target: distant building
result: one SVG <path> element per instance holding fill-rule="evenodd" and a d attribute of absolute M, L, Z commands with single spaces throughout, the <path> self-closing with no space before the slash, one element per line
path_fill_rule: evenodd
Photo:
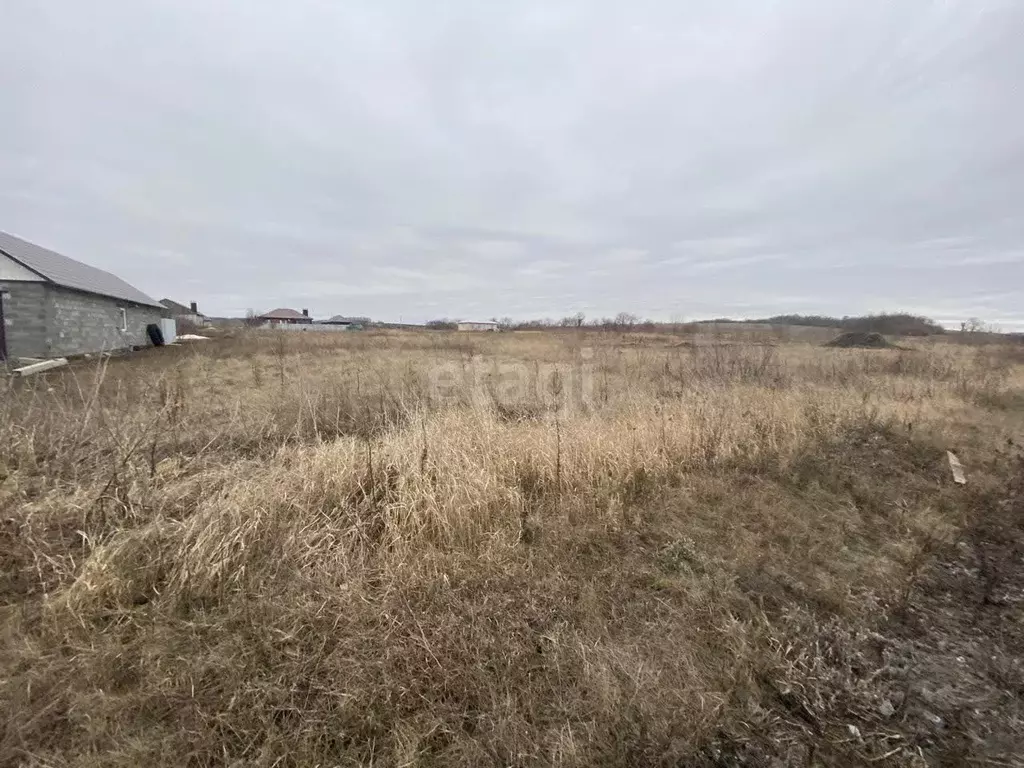
<path fill-rule="evenodd" d="M 460 331 L 498 331 L 498 323 L 493 321 L 460 321 L 457 325 L 457 329 Z"/>
<path fill-rule="evenodd" d="M 169 299 L 165 298 L 159 302 L 165 309 L 169 317 L 175 319 L 177 323 L 186 323 L 201 327 L 208 325 L 209 321 L 205 316 L 199 313 L 196 302 L 191 302 L 190 306 L 188 307 Z"/>
<path fill-rule="evenodd" d="M 309 316 L 308 309 L 303 309 L 301 313 L 293 309 L 285 308 L 278 308 L 257 317 L 262 325 L 289 325 L 312 324 L 312 320 Z"/>
<path fill-rule="evenodd" d="M 150 344 L 146 328 L 151 324 L 159 324 L 164 308 L 156 301 L 114 275 L 0 231 L 0 359 L 17 358 L 46 358 L 117 350 Z"/>
<path fill-rule="evenodd" d="M 370 323 L 368 318 L 360 317 L 349 317 L 336 315 L 326 320 L 316 322 L 319 324 L 342 327 L 349 330 L 360 330 Z"/>

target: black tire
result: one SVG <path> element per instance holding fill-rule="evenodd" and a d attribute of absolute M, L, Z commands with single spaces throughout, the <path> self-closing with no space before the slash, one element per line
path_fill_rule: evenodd
<path fill-rule="evenodd" d="M 153 346 L 159 347 L 164 346 L 165 342 L 162 331 L 158 324 L 148 324 L 146 330 L 149 338 Z"/>

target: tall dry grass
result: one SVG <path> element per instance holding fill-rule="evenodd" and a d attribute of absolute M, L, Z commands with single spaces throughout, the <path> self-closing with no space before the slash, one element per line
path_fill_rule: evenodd
<path fill-rule="evenodd" d="M 825 350 L 812 346 L 596 334 L 254 334 L 79 366 L 59 375 L 6 382 L 0 406 L 0 515 L 3 519 L 5 633 L 0 692 L 7 712 L 0 761 L 46 764 L 481 765 L 699 764 L 780 723 L 763 702 L 798 679 L 785 643 L 797 648 L 813 632 L 860 626 L 897 604 L 926 556 L 954 536 L 974 502 L 998 482 L 998 443 L 1020 432 L 1021 366 L 998 350 L 946 347 L 904 351 Z M 804 699 L 824 719 L 829 708 L 862 706 L 865 693 L 844 677 L 831 700 Z M 945 448 L 956 448 L 972 469 L 970 492 L 950 486 L 942 464 Z"/>

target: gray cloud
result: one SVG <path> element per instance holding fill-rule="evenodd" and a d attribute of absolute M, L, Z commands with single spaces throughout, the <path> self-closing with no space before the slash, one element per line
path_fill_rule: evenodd
<path fill-rule="evenodd" d="M 0 214 L 0 227 L 112 270 L 154 295 L 197 301 L 210 313 L 307 305 L 317 314 L 367 314 L 379 318 L 631 311 L 665 318 L 792 311 L 848 313 L 900 309 L 928 312 L 949 323 L 974 314 L 1010 327 L 1024 327 L 1024 218 L 1024 142 L 1016 79 L 1024 69 L 1024 6 L 1014 0 L 911 0 L 901 3 L 733 0 L 523 1 L 516 3 L 298 0 L 37 2 L 14 0 L 0 14 L 6 33 L 0 52 Z"/>

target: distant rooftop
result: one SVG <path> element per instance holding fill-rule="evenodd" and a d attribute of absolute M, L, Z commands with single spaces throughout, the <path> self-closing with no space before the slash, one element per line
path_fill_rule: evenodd
<path fill-rule="evenodd" d="M 284 320 L 291 319 L 308 319 L 308 316 L 296 310 L 288 308 L 278 308 L 259 316 L 259 319 L 280 319 Z"/>
<path fill-rule="evenodd" d="M 167 298 L 163 298 L 159 303 L 172 312 L 183 315 L 193 315 L 191 314 L 202 315 L 198 310 L 194 311 L 189 307 Z"/>
<path fill-rule="evenodd" d="M 356 317 L 351 317 L 339 315 L 336 315 L 328 319 L 320 322 L 322 323 L 345 324 L 358 324 L 367 322 L 366 318 Z"/>

